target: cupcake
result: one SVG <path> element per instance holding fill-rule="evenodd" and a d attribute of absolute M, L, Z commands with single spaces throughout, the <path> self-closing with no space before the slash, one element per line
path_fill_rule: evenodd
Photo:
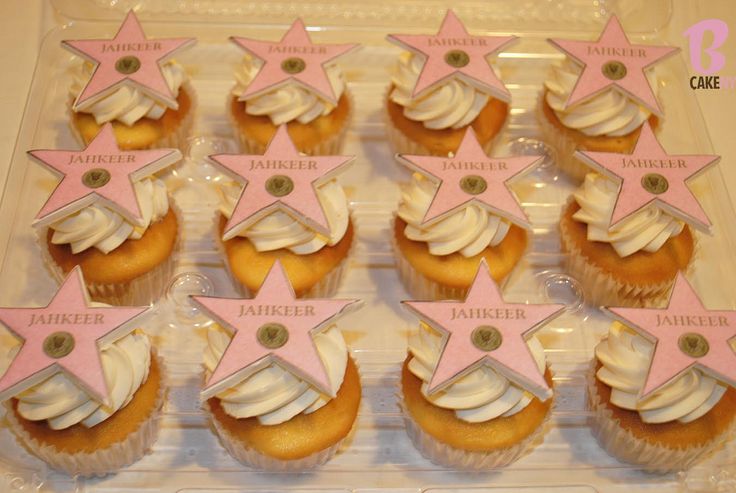
<path fill-rule="evenodd" d="M 280 262 L 276 262 L 253 299 L 225 299 L 196 296 L 194 300 L 217 322 L 208 329 L 205 357 L 206 383 L 202 395 L 205 409 L 222 444 L 235 459 L 251 467 L 264 470 L 287 471 L 305 470 L 323 464 L 337 452 L 354 427 L 361 398 L 361 388 L 357 367 L 350 355 L 335 320 L 343 310 L 358 300 L 311 299 L 297 300 Z"/>
<path fill-rule="evenodd" d="M 652 89 L 658 86 L 656 74 L 649 68 L 658 61 L 676 52 L 678 48 L 652 45 L 634 45 L 629 42 L 616 16 L 612 15 L 597 42 L 552 39 L 548 41 L 569 56 L 564 61 L 554 64 L 545 83 L 540 101 L 538 118 L 544 139 L 558 150 L 558 166 L 575 180 L 582 181 L 588 168 L 573 156 L 576 150 L 621 153 L 631 153 L 645 122 L 656 129 L 663 114 Z"/>
<path fill-rule="evenodd" d="M 392 77 L 385 102 L 387 132 L 394 151 L 400 153 L 443 156 L 456 152 L 468 128 L 473 129 L 482 147 L 489 153 L 509 114 L 510 93 L 499 79 L 486 57 L 499 51 L 516 38 L 512 36 L 500 37 L 470 35 L 462 23 L 452 11 L 448 10 L 437 35 L 389 35 L 386 39 L 409 51 L 402 54 Z"/>
<path fill-rule="evenodd" d="M 338 154 L 341 150 L 353 111 L 353 103 L 341 70 L 335 62 L 337 58 L 355 49 L 358 44 L 313 44 L 301 19 L 297 19 L 279 42 L 269 42 L 239 37 L 230 38 L 248 53 L 236 70 L 236 83 L 228 103 L 230 116 L 243 152 L 250 154 L 262 154 L 280 125 L 286 125 L 290 136 L 299 151 L 311 155 Z"/>
<path fill-rule="evenodd" d="M 578 152 L 578 157 L 593 168 L 563 211 L 560 224 L 562 250 L 567 253 L 568 271 L 582 284 L 587 301 L 599 306 L 656 306 L 664 303 L 678 272 L 687 269 L 693 259 L 696 242 L 691 226 L 709 232 L 710 222 L 686 184 L 687 180 L 718 160 L 718 156 L 668 155 L 659 144 L 649 126 L 645 124 L 633 154 Z"/>
<path fill-rule="evenodd" d="M 80 268 L 74 268 L 50 303 L 43 308 L 0 308 L 0 322 L 23 342 L 11 349 L 12 361 L 0 380 L 0 400 L 4 401 L 8 426 L 25 448 L 54 468 L 70 475 L 99 476 L 115 471 L 140 459 L 156 441 L 160 413 L 165 395 L 164 366 L 136 321 L 146 308 L 114 307 L 89 301 Z"/>
<path fill-rule="evenodd" d="M 29 151 L 30 156 L 63 178 L 38 214 L 34 223 L 43 257 L 53 276 L 60 282 L 75 266 L 81 267 L 91 296 L 94 300 L 115 304 L 145 305 L 156 301 L 161 295 L 173 271 L 179 224 L 178 214 L 168 195 L 165 184 L 155 176 L 156 172 L 180 160 L 182 155 L 176 148 L 139 151 L 122 151 L 116 144 L 112 126 L 108 123 L 83 151 L 41 150 Z"/>
<path fill-rule="evenodd" d="M 301 297 L 327 297 L 335 292 L 340 282 L 354 234 L 345 194 L 335 177 L 353 158 L 348 156 L 305 156 L 298 152 L 288 134 L 286 125 L 281 125 L 263 155 L 245 155 L 223 154 L 210 156 L 211 160 L 233 178 L 235 182 L 224 182 L 220 188 L 222 199 L 220 211 L 216 219 L 215 234 L 235 283 L 245 295 L 258 289 L 276 260 L 281 262 L 297 295 Z"/>
<path fill-rule="evenodd" d="M 683 276 L 679 274 L 669 305 L 666 309 L 611 308 L 610 312 L 617 319 L 611 325 L 608 335 L 595 349 L 596 358 L 588 377 L 588 405 L 593 414 L 591 427 L 598 441 L 609 453 L 622 461 L 639 465 L 648 471 L 668 472 L 686 469 L 716 449 L 731 436 L 736 424 L 736 347 L 728 340 L 736 337 L 736 316 L 734 312 L 706 310 Z"/>
<path fill-rule="evenodd" d="M 525 215 L 508 186 L 510 181 L 531 169 L 542 157 L 536 156 L 488 158 L 471 128 L 465 135 L 456 155 L 447 158 L 412 155 L 398 155 L 399 161 L 414 171 L 410 183 L 404 186 L 394 225 L 393 238 L 399 274 L 407 290 L 417 299 L 462 299 L 476 274 L 480 260 L 485 259 L 495 280 L 501 283 L 519 262 L 527 247 L 529 226 Z"/>
<path fill-rule="evenodd" d="M 135 14 L 131 9 L 113 39 L 65 40 L 61 45 L 82 58 L 84 62 L 73 72 L 73 82 L 70 88 L 70 114 L 72 131 L 84 146 L 90 143 L 105 124 L 111 123 L 120 148 L 127 150 L 182 146 L 192 126 L 196 101 L 194 91 L 182 66 L 170 58 L 178 51 L 194 43 L 194 38 L 147 39 Z"/>
<path fill-rule="evenodd" d="M 458 469 L 481 470 L 504 466 L 516 460 L 542 439 L 552 406 L 552 375 L 546 364 L 543 347 L 532 334 L 561 310 L 562 305 L 542 305 L 505 303 L 483 260 L 465 301 L 403 302 L 420 319 L 419 332 L 410 339 L 408 356 L 403 364 L 400 385 L 400 403 L 408 434 L 419 451 L 434 463 Z"/>

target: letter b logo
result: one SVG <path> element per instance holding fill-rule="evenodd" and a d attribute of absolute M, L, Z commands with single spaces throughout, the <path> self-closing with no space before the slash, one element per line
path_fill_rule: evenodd
<path fill-rule="evenodd" d="M 693 25 L 683 33 L 689 38 L 689 47 L 691 64 L 698 73 L 706 75 L 712 74 L 722 69 L 725 65 L 725 56 L 716 50 L 725 42 L 729 32 L 728 26 L 725 22 L 719 19 L 708 19 L 699 22 Z M 702 47 L 706 31 L 711 31 L 713 34 L 713 41 L 710 47 Z M 701 57 L 703 51 L 710 57 L 710 64 L 708 68 L 704 68 Z"/>

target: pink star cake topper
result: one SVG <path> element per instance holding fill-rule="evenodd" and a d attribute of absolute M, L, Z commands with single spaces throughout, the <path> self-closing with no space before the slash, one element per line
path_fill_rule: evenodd
<path fill-rule="evenodd" d="M 145 34 L 134 12 L 130 10 L 121 26 L 113 39 L 66 40 L 61 42 L 64 47 L 95 65 L 94 73 L 73 104 L 74 111 L 83 110 L 106 96 L 124 84 L 131 84 L 153 98 L 162 101 L 168 108 L 178 109 L 176 97 L 171 91 L 161 70 L 161 64 L 168 60 L 178 51 L 195 43 L 195 38 L 182 38 L 148 39 Z"/>
<path fill-rule="evenodd" d="M 448 10 L 437 35 L 406 35 L 392 34 L 387 37 L 389 41 L 425 58 L 424 64 L 417 80 L 412 96 L 419 97 L 430 88 L 451 78 L 457 78 L 506 102 L 510 101 L 510 93 L 495 73 L 488 61 L 487 57 L 500 51 L 515 39 L 515 36 L 474 36 L 469 34 L 463 24 L 452 10 Z"/>
<path fill-rule="evenodd" d="M 583 69 L 566 103 L 568 107 L 584 101 L 609 88 L 613 88 L 634 99 L 658 116 L 662 116 L 662 112 L 645 74 L 645 70 L 666 57 L 675 53 L 680 48 L 664 46 L 631 44 L 623 30 L 616 15 L 610 17 L 597 42 L 559 39 L 548 39 L 549 42 L 568 55 L 576 62 L 582 65 Z"/>
<path fill-rule="evenodd" d="M 471 204 L 476 204 L 497 215 L 505 217 L 519 226 L 530 229 L 526 216 L 507 183 L 528 172 L 541 160 L 543 156 L 524 156 L 493 158 L 487 156 L 480 145 L 472 128 L 468 128 L 455 155 L 450 157 L 444 157 L 398 154 L 397 157 L 402 164 L 436 182 L 439 186 L 429 208 L 425 214 L 422 225 L 431 225 L 459 209 Z"/>
<path fill-rule="evenodd" d="M 316 92 L 323 98 L 333 104 L 338 102 L 326 71 L 327 66 L 337 58 L 357 48 L 358 44 L 313 44 L 302 20 L 297 18 L 279 42 L 271 42 L 239 37 L 230 37 L 236 44 L 264 63 L 246 89 L 239 97 L 240 101 L 280 87 L 292 81 Z"/>
<path fill-rule="evenodd" d="M 348 306 L 356 304 L 359 300 L 318 299 L 298 300 L 281 264 L 278 259 L 270 270 L 254 299 L 234 299 L 194 296 L 194 300 L 219 323 L 233 331 L 234 335 L 202 392 L 202 398 L 207 399 L 274 363 L 311 384 L 325 394 L 334 397 L 327 371 L 314 343 L 313 336 L 328 327 Z"/>
<path fill-rule="evenodd" d="M 644 398 L 665 387 L 684 372 L 695 367 L 717 379 L 736 387 L 736 353 L 731 344 L 736 336 L 736 312 L 723 310 L 710 310 L 706 309 L 684 276 L 680 272 L 675 282 L 668 307 L 663 309 L 647 308 L 619 308 L 610 307 L 605 309 L 624 324 L 654 343 L 652 359 L 645 383 L 639 397 Z"/>
<path fill-rule="evenodd" d="M 614 227 L 628 216 L 650 205 L 655 205 L 662 208 L 674 216 L 709 233 L 711 223 L 698 201 L 687 185 L 688 181 L 719 161 L 720 155 L 668 155 L 656 138 L 649 124 L 645 122 L 633 152 L 629 154 L 582 151 L 575 151 L 577 157 L 619 184 L 618 194 L 610 220 L 610 228 Z"/>
<path fill-rule="evenodd" d="M 442 334 L 442 351 L 428 386 L 428 393 L 432 394 L 445 388 L 482 365 L 487 365 L 521 387 L 529 391 L 543 401 L 551 397 L 552 391 L 538 367 L 526 341 L 547 322 L 558 314 L 564 307 L 559 304 L 526 304 L 506 303 L 491 276 L 485 260 L 481 260 L 477 273 L 464 301 L 406 301 L 402 302 L 425 322 Z"/>
<path fill-rule="evenodd" d="M 29 155 L 41 164 L 58 174 L 62 179 L 37 215 L 34 225 L 51 223 L 76 212 L 98 201 L 119 213 L 134 224 L 143 225 L 143 220 L 133 184 L 138 181 L 180 160 L 182 154 L 176 149 L 160 149 L 133 151 L 123 151 L 118 147 L 111 124 L 106 124 L 86 148 L 80 151 L 54 150 L 30 150 Z"/>
<path fill-rule="evenodd" d="M 48 305 L 40 308 L 0 308 L 0 322 L 23 341 L 20 349 L 13 359 L 4 375 L 0 379 L 0 400 L 6 400 L 60 372 L 65 374 L 78 384 L 95 399 L 109 405 L 109 392 L 100 357 L 100 349 L 131 333 L 136 328 L 135 321 L 150 307 L 91 307 L 80 267 L 75 267 L 66 278 Z"/>
<path fill-rule="evenodd" d="M 329 225 L 317 193 L 317 187 L 333 178 L 345 168 L 354 158 L 353 156 L 306 156 L 299 153 L 288 134 L 286 125 L 282 125 L 277 130 L 263 155 L 218 154 L 209 156 L 210 160 L 221 167 L 236 180 L 245 184 L 223 233 L 223 239 L 228 240 L 237 235 L 238 232 L 277 210 L 281 210 L 326 236 L 330 233 Z"/>

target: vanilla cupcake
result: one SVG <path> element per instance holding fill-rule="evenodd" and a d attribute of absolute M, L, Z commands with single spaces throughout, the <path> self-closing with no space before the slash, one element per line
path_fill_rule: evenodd
<path fill-rule="evenodd" d="M 456 152 L 468 128 L 472 128 L 485 152 L 489 153 L 496 139 L 501 133 L 509 113 L 510 95 L 485 57 L 500 50 L 515 38 L 509 37 L 471 36 L 454 13 L 449 9 L 438 33 L 434 36 L 412 35 L 389 35 L 387 39 L 411 51 L 402 53 L 392 75 L 385 102 L 387 130 L 394 152 L 401 153 L 443 156 Z"/>
<path fill-rule="evenodd" d="M 70 87 L 70 114 L 72 131 L 83 145 L 89 144 L 105 124 L 111 123 L 120 148 L 126 150 L 168 147 L 182 147 L 192 127 L 196 102 L 194 91 L 182 66 L 170 58 L 175 52 L 193 43 L 193 39 L 182 38 L 170 39 L 147 39 L 134 12 L 130 10 L 114 39 L 94 40 L 65 40 L 61 45 L 85 59 L 72 73 L 73 81 Z"/>
<path fill-rule="evenodd" d="M 85 303 L 84 283 L 78 267 L 69 276 L 48 307 L 0 309 L 0 321 L 23 341 L 23 345 L 10 348 L 11 364 L 0 380 L 0 389 L 5 399 L 7 424 L 23 446 L 50 466 L 71 475 L 98 476 L 113 472 L 138 460 L 149 451 L 157 436 L 161 409 L 165 396 L 164 367 L 146 335 L 138 329 L 130 329 L 136 323 L 130 318 L 145 311 L 138 308 L 117 308 L 98 303 Z M 129 328 L 121 335 L 112 335 L 124 325 Z M 98 348 L 98 341 L 106 338 L 109 342 Z M 102 338 L 97 340 L 88 337 L 93 333 Z M 33 327 L 32 333 L 27 331 L 26 327 Z"/>
<path fill-rule="evenodd" d="M 341 151 L 353 112 L 354 104 L 348 90 L 344 76 L 335 59 L 358 46 L 354 44 L 313 44 L 301 19 L 297 19 L 279 42 L 269 42 L 237 37 L 231 39 L 248 52 L 235 71 L 236 82 L 228 103 L 228 110 L 243 152 L 250 154 L 262 154 L 279 126 L 286 125 L 290 136 L 299 151 L 311 155 L 337 154 Z"/>

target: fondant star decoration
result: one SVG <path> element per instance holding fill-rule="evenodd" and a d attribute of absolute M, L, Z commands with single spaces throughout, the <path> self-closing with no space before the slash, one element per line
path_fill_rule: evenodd
<path fill-rule="evenodd" d="M 655 344 L 648 374 L 639 397 L 644 398 L 665 387 L 683 373 L 694 367 L 715 378 L 736 387 L 736 353 L 730 344 L 736 336 L 736 312 L 723 310 L 707 310 L 681 272 L 675 282 L 668 307 L 663 309 L 649 308 L 619 308 L 610 307 L 606 310 L 624 324 L 630 327 Z"/>
<path fill-rule="evenodd" d="M 282 125 L 277 130 L 263 155 L 218 154 L 209 156 L 210 160 L 221 167 L 236 180 L 244 184 L 243 188 L 230 218 L 223 232 L 223 239 L 228 240 L 237 235 L 238 232 L 277 210 L 281 210 L 324 235 L 329 236 L 330 230 L 328 222 L 316 191 L 318 186 L 332 179 L 339 173 L 353 160 L 354 156 L 306 156 L 299 153 L 288 134 L 286 125 Z"/>
<path fill-rule="evenodd" d="M 646 77 L 645 70 L 661 60 L 677 52 L 680 48 L 664 46 L 631 44 L 628 39 L 617 17 L 611 16 L 598 40 L 594 42 L 562 39 L 548 39 L 548 41 L 584 67 L 566 103 L 568 107 L 584 101 L 609 88 L 613 88 L 634 99 L 658 116 L 662 116 L 661 108 Z"/>
<path fill-rule="evenodd" d="M 489 158 L 482 149 L 472 128 L 468 128 L 455 155 L 451 157 L 443 157 L 397 154 L 397 159 L 404 165 L 438 183 L 438 189 L 423 219 L 422 225 L 431 225 L 458 210 L 471 204 L 477 205 L 506 218 L 524 228 L 530 229 L 526 216 L 509 187 L 509 183 L 530 171 L 540 162 L 543 156 L 521 156 L 497 158 Z"/>
<path fill-rule="evenodd" d="M 31 150 L 28 155 L 63 178 L 37 215 L 33 225 L 48 224 L 74 213 L 98 201 L 120 214 L 135 225 L 144 225 L 133 183 L 142 179 L 180 160 L 182 154 L 176 149 L 160 149 L 123 151 L 118 147 L 111 124 L 106 124 L 86 148 L 80 151 L 54 150 Z"/>
<path fill-rule="evenodd" d="M 498 52 L 515 40 L 516 36 L 478 36 L 470 35 L 463 24 L 452 10 L 448 10 L 437 35 L 388 35 L 388 40 L 426 59 L 416 83 L 412 96 L 417 98 L 434 86 L 452 78 L 459 79 L 506 102 L 510 101 L 510 93 L 495 73 L 489 63 L 487 57 Z"/>
<path fill-rule="evenodd" d="M 335 318 L 342 314 L 346 307 L 356 304 L 359 300 L 319 299 L 297 299 L 281 263 L 278 259 L 270 270 L 254 299 L 234 299 L 196 296 L 192 297 L 205 311 L 223 326 L 233 331 L 233 337 L 201 394 L 203 398 L 207 399 L 264 368 L 274 363 L 311 384 L 324 394 L 335 397 L 327 372 L 313 339 L 314 335 L 330 326 Z"/>
<path fill-rule="evenodd" d="M 90 307 L 90 301 L 80 267 L 75 267 L 68 275 L 48 305 L 40 308 L 0 308 L 0 322 L 22 341 L 22 346 L 11 362 L 9 367 L 0 380 L 0 401 L 6 400 L 60 372 L 64 373 L 98 401 L 109 405 L 109 390 L 106 383 L 100 356 L 101 349 L 136 329 L 135 321 L 149 307 Z"/>
<path fill-rule="evenodd" d="M 117 33 L 113 39 L 67 40 L 61 41 L 64 47 L 95 65 L 92 76 L 74 102 L 73 107 L 75 111 L 83 110 L 105 97 L 123 84 L 131 84 L 154 99 L 162 101 L 168 108 L 178 109 L 176 98 L 169 88 L 161 69 L 161 64 L 170 59 L 178 51 L 193 44 L 195 38 L 180 38 L 148 39 L 145 34 L 134 12 L 130 10 Z"/>
<path fill-rule="evenodd" d="M 614 227 L 628 216 L 650 205 L 661 207 L 674 216 L 708 233 L 711 224 L 706 214 L 686 183 L 691 179 L 719 161 L 720 155 L 673 155 L 666 153 L 656 138 L 649 124 L 645 122 L 633 152 L 629 154 L 582 151 L 575 151 L 577 157 L 613 180 L 619 183 L 618 195 L 610 219 L 610 228 Z"/>
<path fill-rule="evenodd" d="M 482 365 L 487 365 L 544 401 L 552 395 L 552 391 L 538 367 L 526 341 L 548 321 L 557 315 L 564 307 L 559 304 L 526 304 L 506 303 L 491 276 L 486 261 L 482 260 L 474 280 L 464 301 L 406 301 L 402 302 L 425 322 L 442 334 L 442 351 L 428 386 L 428 395 L 438 392 Z"/>
<path fill-rule="evenodd" d="M 337 104 L 338 100 L 327 75 L 326 68 L 337 58 L 357 48 L 358 44 L 313 44 L 302 20 L 297 18 L 279 42 L 270 42 L 241 37 L 230 37 L 236 44 L 264 63 L 246 89 L 239 97 L 241 101 L 278 88 L 292 81 L 316 92 L 323 98 L 333 104 Z"/>

